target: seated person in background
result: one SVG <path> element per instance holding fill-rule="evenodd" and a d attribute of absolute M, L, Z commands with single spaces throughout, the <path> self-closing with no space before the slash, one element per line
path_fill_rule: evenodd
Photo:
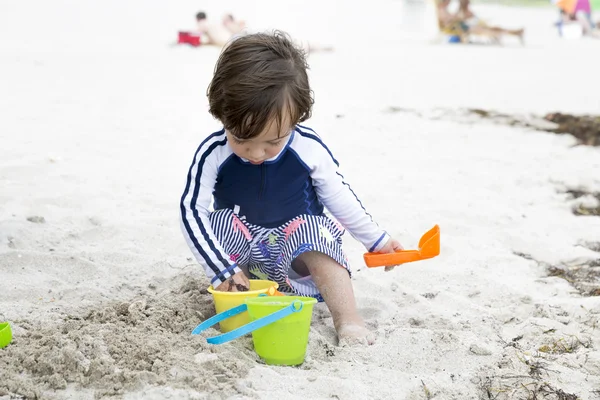
<path fill-rule="evenodd" d="M 220 24 L 209 23 L 204 12 L 200 12 L 196 15 L 197 23 L 197 28 L 202 37 L 202 43 L 223 47 L 232 39 L 246 34 L 247 27 L 245 21 L 237 21 L 232 14 L 228 14 L 224 15 Z M 333 51 L 333 47 L 331 46 L 312 43 L 299 44 L 307 53 L 322 52 L 328 52 Z"/>
<path fill-rule="evenodd" d="M 460 37 L 462 42 L 468 42 L 468 36 L 466 30 L 465 30 L 461 20 L 456 15 L 451 13 L 448 9 L 449 3 L 450 5 L 450 0 L 436 0 L 436 12 L 438 23 L 438 27 L 441 32 L 450 35 L 455 35 Z"/>
<path fill-rule="evenodd" d="M 239 21 L 235 20 L 232 14 L 226 14 L 223 18 L 223 25 L 234 35 L 241 33 L 246 27 L 246 25 L 245 21 Z"/>
<path fill-rule="evenodd" d="M 494 26 L 489 26 L 475 15 L 470 8 L 470 0 L 459 0 L 459 9 L 455 15 L 457 19 L 461 21 L 461 24 L 466 31 L 475 35 L 483 35 L 490 36 L 499 41 L 503 35 L 510 35 L 518 37 L 522 43 L 523 39 L 524 29 L 507 29 Z"/>
<path fill-rule="evenodd" d="M 560 16 L 559 21 L 555 24 L 558 28 L 560 36 L 563 36 L 563 26 L 567 24 L 576 23 L 581 27 L 581 33 L 589 37 L 600 38 L 600 26 L 598 26 L 593 22 L 589 2 L 586 9 L 586 2 L 582 2 L 577 4 L 577 6 L 569 12 L 569 9 L 563 6 L 559 5 Z M 581 3 L 583 6 L 579 7 Z"/>
<path fill-rule="evenodd" d="M 234 17 L 230 14 L 223 17 L 221 23 L 213 23 L 208 21 L 206 13 L 200 11 L 196 16 L 198 32 L 203 36 L 202 44 L 213 45 L 221 47 L 225 46 L 234 35 L 240 34 L 245 27 L 245 23 L 242 21 L 235 21 Z"/>

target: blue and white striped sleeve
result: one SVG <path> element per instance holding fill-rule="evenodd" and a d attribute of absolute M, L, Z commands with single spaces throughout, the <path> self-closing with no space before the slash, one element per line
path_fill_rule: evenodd
<path fill-rule="evenodd" d="M 224 132 L 220 131 L 211 135 L 202 143 L 196 152 L 187 176 L 186 185 L 180 201 L 181 225 L 182 231 L 187 243 L 198 262 L 203 266 L 207 275 L 214 287 L 225 281 L 234 274 L 241 271 L 235 262 L 231 261 L 216 238 L 209 220 L 209 209 L 212 199 L 212 195 L 217 177 L 218 165 L 218 152 L 226 142 Z"/>
<path fill-rule="evenodd" d="M 300 126 L 297 130 L 302 138 L 296 146 L 301 157 L 309 168 L 314 187 L 320 200 L 329 211 L 349 232 L 354 238 L 362 243 L 368 251 L 373 252 L 382 248 L 390 238 L 389 234 L 380 228 L 365 208 L 350 186 L 338 170 L 339 164 L 325 144 L 311 129 Z"/>

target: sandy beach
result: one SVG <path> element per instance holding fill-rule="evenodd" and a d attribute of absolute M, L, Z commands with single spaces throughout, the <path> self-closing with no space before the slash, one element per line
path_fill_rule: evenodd
<path fill-rule="evenodd" d="M 600 114 L 597 55 L 600 39 L 560 39 L 552 25 L 558 14 L 552 7 L 521 8 L 474 3 L 475 11 L 494 24 L 527 28 L 525 46 L 508 38 L 503 46 L 453 45 L 439 41 L 431 3 L 379 0 L 350 7 L 348 2 L 287 1 L 241 2 L 195 1 L 0 1 L 0 321 L 10 321 L 15 340 L 0 352 L 0 399 L 366 399 L 600 399 L 600 289 L 600 216 L 575 215 L 574 208 L 600 206 L 592 193 L 600 193 L 600 147 L 582 145 L 572 136 L 532 128 L 554 127 L 540 118 L 549 112 Z M 310 54 L 310 77 L 316 100 L 312 118 L 305 123 L 322 136 L 341 163 L 341 170 L 374 218 L 407 248 L 415 248 L 422 233 L 439 223 L 442 241 L 440 257 L 399 267 L 391 272 L 364 267 L 362 246 L 348 234 L 343 244 L 353 269 L 353 283 L 360 312 L 378 339 L 369 347 L 338 347 L 332 320 L 324 303 L 315 308 L 305 363 L 298 367 L 266 366 L 253 351 L 250 336 L 217 347 L 206 343 L 205 336 L 191 336 L 191 329 L 215 313 L 207 281 L 180 234 L 178 205 L 194 150 L 203 138 L 221 127 L 207 112 L 206 89 L 220 50 L 213 48 L 171 47 L 178 30 L 192 29 L 199 8 L 217 18 L 227 10 L 247 20 L 254 30 L 281 28 L 300 40 L 332 45 L 335 52 Z M 511 124 L 473 109 L 502 113 L 530 122 L 530 126 Z M 578 286 L 562 271 L 589 271 L 590 281 Z M 584 192 L 576 198 L 568 193 L 576 190 Z"/>

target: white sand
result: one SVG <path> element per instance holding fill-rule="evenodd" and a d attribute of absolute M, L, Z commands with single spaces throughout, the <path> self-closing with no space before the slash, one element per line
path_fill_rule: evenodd
<path fill-rule="evenodd" d="M 0 399 L 10 398 L 9 393 L 46 398 L 88 398 L 114 392 L 128 399 L 174 398 L 391 399 L 524 399 L 536 390 L 562 391 L 587 399 L 600 398 L 600 297 L 583 297 L 563 279 L 548 276 L 544 265 L 513 254 L 519 252 L 551 265 L 584 263 L 600 256 L 579 243 L 600 240 L 600 217 L 574 217 L 565 187 L 600 191 L 600 149 L 575 145 L 574 138 L 495 124 L 462 114 L 466 106 L 521 114 L 554 112 L 599 112 L 597 55 L 600 40 L 559 40 L 551 25 L 557 16 L 555 10 L 475 6 L 493 23 L 528 27 L 526 47 L 508 40 L 505 47 L 436 45 L 431 7 L 397 1 L 374 1 L 354 7 L 347 2 L 300 1 L 228 2 L 229 8 L 257 29 L 280 27 L 302 39 L 336 46 L 336 53 L 311 55 L 311 78 L 317 96 L 313 119 L 307 123 L 323 136 L 342 164 L 343 171 L 376 219 L 408 248 L 414 248 L 420 235 L 437 222 L 442 229 L 442 254 L 436 259 L 403 266 L 390 273 L 363 268 L 361 246 L 348 237 L 345 245 L 352 264 L 359 308 L 379 339 L 371 348 L 337 348 L 331 319 L 323 306 L 315 311 L 306 363 L 298 368 L 268 367 L 258 361 L 248 338 L 218 347 L 187 333 L 212 312 L 210 296 L 197 290 L 207 284 L 184 242 L 178 226 L 178 201 L 193 152 L 203 136 L 219 128 L 208 114 L 205 92 L 218 53 L 216 49 L 169 48 L 177 30 L 193 26 L 196 1 L 55 1 L 0 2 L 0 319 L 14 323 L 15 343 L 0 352 Z M 212 0 L 204 8 L 215 17 L 227 9 Z M 418 111 L 390 113 L 390 106 Z M 44 217 L 45 224 L 27 221 L 31 216 Z M 538 351 L 546 344 L 557 354 Z"/>

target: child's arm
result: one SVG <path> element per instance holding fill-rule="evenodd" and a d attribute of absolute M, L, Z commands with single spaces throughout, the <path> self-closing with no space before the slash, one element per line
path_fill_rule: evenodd
<path fill-rule="evenodd" d="M 212 135 L 198 148 L 187 176 L 186 186 L 180 201 L 181 227 L 186 241 L 192 252 L 205 271 L 213 286 L 218 289 L 219 285 L 235 275 L 235 283 L 247 283 L 247 279 L 243 279 L 244 275 L 235 262 L 231 261 L 216 238 L 209 220 L 209 208 L 215 183 L 217 177 L 218 163 L 215 153 L 215 145 L 221 137 Z"/>
<path fill-rule="evenodd" d="M 340 223 L 359 241 L 371 252 L 390 252 L 403 248 L 396 240 L 391 239 L 390 235 L 378 226 L 366 210 L 357 196 L 338 171 L 338 163 L 323 142 L 311 132 L 303 129 L 303 136 L 310 140 L 303 141 L 305 150 L 303 157 L 311 170 L 311 177 L 319 198 L 323 204 Z"/>

